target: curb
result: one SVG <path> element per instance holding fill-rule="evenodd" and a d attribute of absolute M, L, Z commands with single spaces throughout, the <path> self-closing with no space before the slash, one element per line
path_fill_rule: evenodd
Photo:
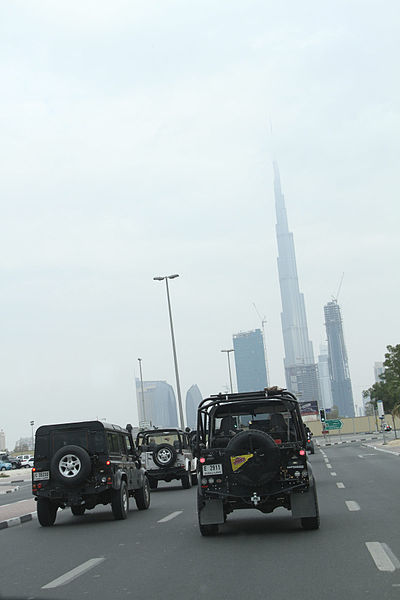
<path fill-rule="evenodd" d="M 12 493 L 18 490 L 19 490 L 19 486 L 15 487 L 5 491 L 0 491 L 0 495 L 2 495 Z"/>
<path fill-rule="evenodd" d="M 345 440 L 337 442 L 332 442 L 321 444 L 317 441 L 318 446 L 329 446 L 345 444 L 359 442 L 367 441 L 375 439 L 380 439 L 377 437 L 374 437 L 370 438 L 362 438 L 349 440 Z"/>
<path fill-rule="evenodd" d="M 4 521 L 0 522 L 0 530 L 9 528 L 13 526 L 15 526 L 31 521 L 37 517 L 37 515 L 36 511 L 21 516 L 19 517 L 14 517 Z"/>
<path fill-rule="evenodd" d="M 382 451 L 383 452 L 388 453 L 395 456 L 400 456 L 400 452 L 397 452 L 382 448 L 377 447 L 369 444 L 362 444 L 362 446 L 367 447 L 374 449 L 378 451 Z"/>

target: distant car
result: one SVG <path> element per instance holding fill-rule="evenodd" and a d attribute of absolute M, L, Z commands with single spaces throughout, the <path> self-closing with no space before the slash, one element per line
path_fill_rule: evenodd
<path fill-rule="evenodd" d="M 34 464 L 34 460 L 32 457 L 27 460 L 23 460 L 21 463 L 21 467 L 24 468 L 33 468 Z"/>
<path fill-rule="evenodd" d="M 0 461 L 0 471 L 12 470 L 12 466 L 10 462 L 6 462 Z"/>
<path fill-rule="evenodd" d="M 307 451 L 312 454 L 315 454 L 314 442 L 313 442 L 311 433 L 307 433 L 306 448 Z"/>
<path fill-rule="evenodd" d="M 391 426 L 387 424 L 383 424 L 383 427 L 384 431 L 390 432 L 392 429 L 392 427 Z"/>
<path fill-rule="evenodd" d="M 10 457 L 9 455 L 5 454 L 1 456 L 0 457 L 0 461 L 4 462 L 8 462 L 11 463 L 12 467 L 12 469 L 17 469 L 21 468 L 21 461 L 18 459 L 14 457 Z"/>

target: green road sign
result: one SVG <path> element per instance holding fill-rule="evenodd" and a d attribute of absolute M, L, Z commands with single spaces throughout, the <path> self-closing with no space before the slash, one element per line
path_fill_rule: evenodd
<path fill-rule="evenodd" d="M 326 430 L 330 430 L 341 429 L 343 426 L 343 422 L 339 419 L 330 419 L 325 421 L 324 426 Z"/>

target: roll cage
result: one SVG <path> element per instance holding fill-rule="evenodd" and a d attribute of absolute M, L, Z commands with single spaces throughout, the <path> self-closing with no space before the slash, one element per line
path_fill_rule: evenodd
<path fill-rule="evenodd" d="M 196 451 L 199 456 L 200 449 L 206 447 L 210 448 L 216 433 L 215 420 L 222 415 L 226 416 L 240 413 L 245 414 L 247 408 L 248 415 L 266 406 L 280 412 L 285 411 L 290 413 L 291 418 L 294 429 L 297 442 L 304 446 L 306 443 L 306 435 L 297 399 L 294 395 L 286 390 L 282 390 L 275 388 L 267 388 L 262 391 L 231 394 L 223 394 L 213 395 L 203 400 L 199 405 L 197 419 L 197 446 Z"/>

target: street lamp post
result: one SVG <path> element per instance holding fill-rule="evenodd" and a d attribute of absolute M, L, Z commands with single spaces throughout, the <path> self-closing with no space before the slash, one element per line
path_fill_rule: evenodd
<path fill-rule="evenodd" d="M 32 420 L 31 422 L 30 420 L 31 430 L 31 445 L 33 451 L 34 449 L 34 430 L 33 432 L 34 424 L 34 420 Z"/>
<path fill-rule="evenodd" d="M 233 350 L 235 349 L 227 349 L 225 350 L 221 350 L 221 352 L 223 352 L 227 353 L 228 366 L 230 383 L 230 390 L 232 394 L 233 392 L 232 377 L 231 373 L 230 358 L 230 353 L 235 351 Z"/>
<path fill-rule="evenodd" d="M 142 372 L 142 359 L 138 358 L 140 374 L 141 385 L 142 401 L 142 418 L 143 422 L 146 422 L 145 400 L 144 393 L 143 379 Z"/>
<path fill-rule="evenodd" d="M 168 279 L 173 279 L 179 277 L 179 274 L 172 274 L 174 275 L 152 277 L 157 281 L 161 281 L 165 280 L 166 286 L 167 298 L 170 324 L 171 334 L 173 353 L 175 372 L 177 393 L 178 404 L 180 421 L 181 428 L 184 429 L 184 418 L 182 404 L 180 385 L 178 369 L 177 357 L 176 350 L 174 333 L 172 317 L 171 305 L 169 292 Z"/>

